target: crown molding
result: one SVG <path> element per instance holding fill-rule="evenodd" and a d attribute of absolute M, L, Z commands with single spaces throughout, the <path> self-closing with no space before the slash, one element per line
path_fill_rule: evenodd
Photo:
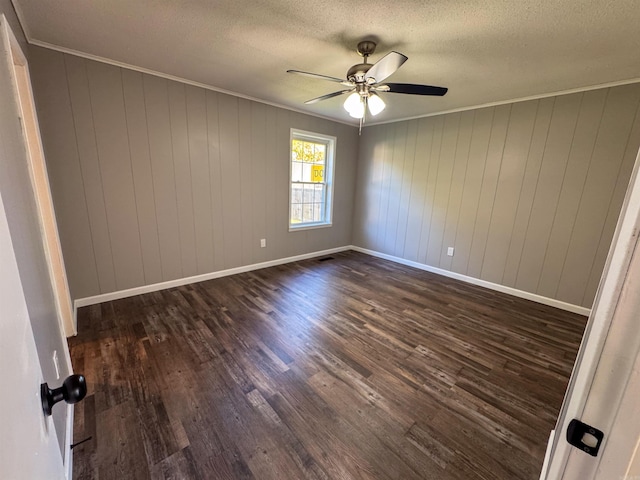
<path fill-rule="evenodd" d="M 317 114 L 274 102 L 268 101 L 236 92 L 220 88 L 214 86 L 146 68 L 83 52 L 27 37 L 28 44 L 32 45 L 87 59 L 139 72 L 145 74 L 151 75 L 216 92 L 290 111 L 353 127 L 353 129 L 358 127 L 352 123 Z"/>

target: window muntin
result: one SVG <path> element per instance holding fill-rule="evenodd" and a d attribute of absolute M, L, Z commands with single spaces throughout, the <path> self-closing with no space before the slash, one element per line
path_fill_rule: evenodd
<path fill-rule="evenodd" d="M 335 147 L 335 138 L 319 134 L 292 129 L 291 134 L 289 225 L 290 230 L 326 226 L 331 225 L 333 166 Z"/>

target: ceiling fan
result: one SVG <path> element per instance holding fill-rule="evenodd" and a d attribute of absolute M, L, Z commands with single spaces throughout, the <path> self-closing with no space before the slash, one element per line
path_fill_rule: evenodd
<path fill-rule="evenodd" d="M 363 63 L 356 64 L 347 71 L 346 80 L 334 77 L 296 70 L 287 70 L 287 72 L 342 84 L 349 88 L 331 93 L 306 101 L 305 104 L 311 104 L 345 94 L 350 94 L 344 103 L 344 108 L 352 117 L 360 119 L 360 127 L 364 121 L 367 108 L 373 117 L 380 113 L 386 105 L 378 93 L 385 92 L 418 95 L 443 96 L 447 93 L 448 88 L 426 85 L 382 82 L 400 68 L 408 58 L 403 54 L 393 51 L 387 54 L 375 64 L 367 63 L 368 57 L 374 53 L 377 44 L 372 41 L 361 41 L 357 46 L 357 53 L 364 58 Z"/>

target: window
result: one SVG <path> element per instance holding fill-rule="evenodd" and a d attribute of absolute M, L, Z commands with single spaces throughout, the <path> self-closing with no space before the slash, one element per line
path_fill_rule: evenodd
<path fill-rule="evenodd" d="M 333 137 L 292 129 L 291 134 L 290 192 L 290 206 L 289 229 L 311 228 L 331 226 L 333 186 L 333 168 L 336 139 Z"/>

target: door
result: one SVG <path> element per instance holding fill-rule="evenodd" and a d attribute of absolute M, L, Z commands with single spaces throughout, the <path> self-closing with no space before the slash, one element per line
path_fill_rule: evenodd
<path fill-rule="evenodd" d="M 3 396 L 0 411 L 0 423 L 2 430 L 0 445 L 0 477 L 8 480 L 33 479 L 65 479 L 65 474 L 61 453 L 58 445 L 52 417 L 44 417 L 40 400 L 40 385 L 43 380 L 37 353 L 7 222 L 1 195 L 0 197 L 0 301 L 2 317 L 0 321 L 0 383 L 3 387 Z"/>
<path fill-rule="evenodd" d="M 556 427 L 549 444 L 549 457 L 543 468 L 541 479 L 553 480 L 566 479 L 579 479 L 628 480 L 640 478 L 639 440 L 640 436 L 640 325 L 640 250 L 638 243 L 640 231 L 640 154 L 638 154 L 603 275 Z M 567 424 L 575 418 L 602 431 L 605 436 L 597 456 L 592 456 L 569 445 L 566 439 Z"/>

